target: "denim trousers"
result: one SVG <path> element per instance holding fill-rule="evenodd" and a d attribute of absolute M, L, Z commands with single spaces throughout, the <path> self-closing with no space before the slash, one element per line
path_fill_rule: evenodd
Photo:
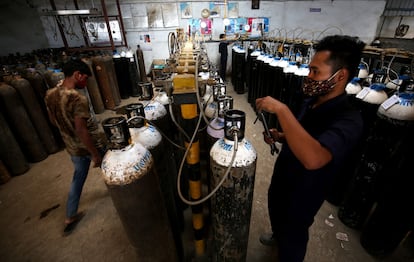
<path fill-rule="evenodd" d="M 70 189 L 68 196 L 66 208 L 66 217 L 69 218 L 74 216 L 77 214 L 80 198 L 84 184 L 86 180 L 88 173 L 91 161 L 91 156 L 71 156 L 71 159 L 74 165 L 74 173 Z"/>

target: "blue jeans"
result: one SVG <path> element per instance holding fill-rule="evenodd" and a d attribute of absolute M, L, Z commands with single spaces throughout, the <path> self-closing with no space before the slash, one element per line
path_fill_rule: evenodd
<path fill-rule="evenodd" d="M 87 177 L 91 160 L 91 156 L 71 156 L 71 159 L 74 165 L 74 173 L 68 197 L 66 209 L 66 217 L 68 218 L 72 217 L 76 215 L 78 210 L 79 202 L 83 187 Z"/>

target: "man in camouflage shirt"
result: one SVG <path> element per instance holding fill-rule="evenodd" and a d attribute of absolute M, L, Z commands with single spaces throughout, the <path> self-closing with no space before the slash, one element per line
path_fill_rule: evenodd
<path fill-rule="evenodd" d="M 65 79 L 58 83 L 56 87 L 48 90 L 44 100 L 46 104 L 51 122 L 57 126 L 59 130 L 66 147 L 67 152 L 70 154 L 74 167 L 74 173 L 68 197 L 66 208 L 66 214 L 64 235 L 71 233 L 84 214 L 83 212 L 78 212 L 78 207 L 82 189 L 87 177 L 91 160 L 94 162 L 93 167 L 100 167 L 104 148 L 96 120 L 91 113 L 88 98 L 80 91 L 86 87 L 88 77 L 92 75 L 88 65 L 79 60 L 69 60 L 63 67 L 63 71 L 65 75 Z"/>

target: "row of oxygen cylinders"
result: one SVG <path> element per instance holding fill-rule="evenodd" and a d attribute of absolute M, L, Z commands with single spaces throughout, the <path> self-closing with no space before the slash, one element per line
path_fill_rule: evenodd
<path fill-rule="evenodd" d="M 393 252 L 409 232 L 413 229 L 414 211 L 411 207 L 414 203 L 414 196 L 412 192 L 413 179 L 411 175 L 411 159 L 409 155 L 414 145 L 414 81 L 408 70 L 402 66 L 400 74 L 393 73 L 395 78 L 390 80 L 390 68 L 382 68 L 374 70 L 370 75 L 368 65 L 362 61 L 359 67 L 358 75 L 347 85 L 346 90 L 355 106 L 361 111 L 364 122 L 364 130 L 362 142 L 354 153 L 357 161 L 349 166 L 354 170 L 352 181 L 346 191 L 343 200 L 339 207 L 338 216 L 344 224 L 351 227 L 361 229 L 361 244 L 370 254 L 378 256 L 386 256 Z"/>
<path fill-rule="evenodd" d="M 44 98 L 47 90 L 55 86 L 58 82 L 64 78 L 64 74 L 59 70 L 47 70 L 38 64 L 38 68 L 29 68 L 21 69 L 19 74 L 10 74 L 1 76 L 4 82 L 0 82 L 0 99 L 2 103 L 0 132 L 1 136 L 0 142 L 3 148 L 0 153 L 7 170 L 11 175 L 17 175 L 22 174 L 30 168 L 29 162 L 34 163 L 44 160 L 48 155 L 56 152 L 63 147 L 63 142 L 57 129 L 50 122 L 48 118 Z M 92 113 L 98 113 L 103 112 L 105 106 L 99 107 L 96 103 L 97 93 L 101 100 L 101 92 L 98 87 L 98 79 L 92 77 L 88 79 L 88 88 L 78 90 L 86 95 L 90 103 Z M 142 89 L 141 94 L 141 99 L 146 100 L 150 100 L 153 95 L 152 85 L 149 81 L 145 83 L 139 83 Z M 97 57 L 91 60 L 85 60 L 92 70 L 92 60 L 103 62 L 107 60 L 112 62 L 112 58 Z M 102 80 L 106 86 L 110 85 L 109 81 Z M 150 118 L 154 114 L 149 114 Z"/>
<path fill-rule="evenodd" d="M 17 175 L 25 173 L 30 167 L 29 163 L 38 162 L 45 159 L 48 155 L 56 152 L 63 147 L 63 142 L 57 129 L 49 121 L 44 100 L 47 90 L 56 86 L 58 82 L 64 79 L 64 73 L 59 69 L 53 69 L 40 62 L 32 65 L 27 61 L 28 68 L 22 63 L 5 69 L 1 77 L 5 81 L 0 83 L 0 99 L 3 105 L 0 117 L 5 121 L 1 121 L 0 130 L 1 137 L 0 144 L 9 146 L 3 146 L 0 155 L 6 168 L 8 175 Z M 124 99 L 131 95 L 142 100 L 151 100 L 153 93 L 152 83 L 146 81 L 145 71 L 142 67 L 142 57 L 138 54 L 141 50 L 137 49 L 137 55 L 141 59 L 138 63 L 140 68 L 139 70 L 132 52 L 124 52 L 119 55 L 98 55 L 90 57 L 84 57 L 83 61 L 91 68 L 92 76 L 88 78 L 87 89 L 80 90 L 88 99 L 93 113 L 100 114 L 106 109 L 114 110 L 121 103 L 121 99 Z M 50 62 L 51 67 L 56 67 L 56 63 Z"/>
<path fill-rule="evenodd" d="M 295 113 L 296 113 L 299 107 L 299 103 L 302 98 L 300 94 L 301 90 L 301 85 L 304 77 L 308 75 L 309 69 L 307 64 L 302 64 L 299 59 L 290 60 L 294 58 L 276 56 L 271 54 L 267 54 L 259 50 L 255 50 L 247 55 L 247 63 L 248 67 L 246 70 L 247 74 L 246 83 L 248 87 L 248 94 L 247 99 L 253 108 L 255 108 L 255 100 L 260 97 L 271 96 L 283 102 Z M 274 115 L 269 115 L 267 120 L 270 126 L 277 127 L 278 121 Z M 239 47 L 232 50 L 235 52 L 241 53 L 243 49 Z"/>
<path fill-rule="evenodd" d="M 122 115 L 103 120 L 102 125 L 109 143 L 109 149 L 103 158 L 102 167 L 103 176 L 117 210 L 131 243 L 135 248 L 140 261 L 183 261 L 183 249 L 180 229 L 172 220 L 176 219 L 178 202 L 174 202 L 174 192 L 178 193 L 184 203 L 191 205 L 199 204 L 211 197 L 211 211 L 213 230 L 213 261 L 245 261 L 247 248 L 256 164 L 256 152 L 251 143 L 244 138 L 245 126 L 245 112 L 233 108 L 233 99 L 226 95 L 226 87 L 222 82 L 217 84 L 204 86 L 202 94 L 196 92 L 200 108 L 198 124 L 203 118 L 209 121 L 207 129 L 210 136 L 210 186 L 215 189 L 197 203 L 190 201 L 181 190 L 181 174 L 187 153 L 195 136 L 200 130 L 200 125 L 198 125 L 187 148 L 178 148 L 182 150 L 186 150 L 176 177 L 170 168 L 177 168 L 173 163 L 160 162 L 160 157 L 172 161 L 170 147 L 164 144 L 158 152 L 153 150 L 162 142 L 162 132 L 147 119 L 147 105 L 140 103 L 126 105 L 127 120 Z M 172 121 L 178 126 L 173 110 L 169 110 Z M 209 78 L 208 73 L 200 73 L 200 78 Z M 158 246 L 164 247 L 165 252 L 156 252 Z M 168 97 L 169 108 L 172 109 L 172 98 Z M 164 166 L 164 171 L 159 171 L 160 166 Z M 165 137 L 172 143 L 171 139 Z"/>

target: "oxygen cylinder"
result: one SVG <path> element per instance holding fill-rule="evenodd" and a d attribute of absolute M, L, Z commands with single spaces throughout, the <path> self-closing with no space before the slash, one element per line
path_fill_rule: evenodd
<path fill-rule="evenodd" d="M 156 94 L 154 98 L 154 101 L 158 102 L 163 105 L 166 109 L 168 112 L 169 102 L 169 98 L 166 92 L 162 90 L 159 90 Z"/>
<path fill-rule="evenodd" d="M 225 97 L 226 93 L 226 85 L 221 83 L 220 83 L 213 85 L 213 102 L 212 102 L 208 104 L 207 105 L 205 109 L 205 114 L 208 119 L 211 119 L 216 116 L 217 106 L 218 97 L 224 95 Z"/>
<path fill-rule="evenodd" d="M 225 136 L 217 141 L 213 146 L 210 152 L 210 166 L 212 175 L 210 180 L 211 188 L 215 188 L 222 179 L 224 175 L 228 173 L 228 176 L 222 185 L 212 197 L 211 202 L 212 210 L 213 246 L 213 261 L 233 261 L 238 262 L 246 260 L 251 214 L 257 155 L 255 150 L 250 142 L 244 138 L 245 124 L 245 112 L 238 110 L 229 110 L 225 112 Z"/>
<path fill-rule="evenodd" d="M 206 140 L 206 144 L 207 152 L 210 152 L 211 148 L 217 140 L 224 137 L 224 115 L 225 111 L 233 109 L 233 98 L 229 96 L 219 96 L 217 103 L 218 109 L 218 113 L 216 117 L 208 124 L 206 134 L 207 132 Z M 210 167 L 207 171 L 207 181 L 210 181 L 211 173 Z M 211 166 L 210 165 L 210 159 L 208 156 L 207 161 L 207 167 Z M 211 192 L 211 186 L 208 182 L 208 192 Z M 209 209 L 211 210 L 211 202 L 212 201 L 208 200 Z M 209 214 L 209 218 L 211 221 L 211 211 Z"/>
<path fill-rule="evenodd" d="M 214 101 L 213 93 L 213 89 L 212 85 L 206 84 L 204 93 L 203 98 L 203 105 L 205 105 L 206 106 Z"/>
<path fill-rule="evenodd" d="M 90 98 L 91 103 L 93 107 L 94 112 L 97 114 L 103 113 L 105 111 L 105 107 L 102 98 L 96 76 L 94 71 L 93 68 L 92 60 L 88 58 L 83 58 L 82 61 L 86 63 L 90 69 L 92 76 L 88 77 L 87 84 L 87 88 Z"/>
<path fill-rule="evenodd" d="M 10 125 L 11 130 L 14 133 L 23 153 L 25 153 L 27 158 L 30 162 L 38 162 L 45 159 L 48 155 L 32 123 L 20 96 L 12 86 L 0 82 L 0 96 L 6 117 Z"/>
<path fill-rule="evenodd" d="M 28 80 L 16 76 L 10 83 L 17 91 L 22 99 L 22 100 L 33 125 L 37 132 L 42 143 L 46 150 L 49 154 L 56 153 L 59 149 L 58 144 L 50 128 L 43 112 L 38 102 L 35 94 Z"/>
<path fill-rule="evenodd" d="M 49 87 L 47 82 L 42 72 L 33 68 L 28 68 L 24 77 L 29 81 L 36 95 L 38 101 L 43 113 L 43 115 L 47 116 L 48 114 L 44 98 L 48 89 L 54 87 Z M 54 136 L 59 147 L 64 147 L 64 143 L 62 139 L 61 135 L 57 127 L 53 125 L 48 117 L 46 117 L 46 120 Z"/>
<path fill-rule="evenodd" d="M 263 52 L 257 57 L 256 61 L 257 65 L 257 76 L 256 81 L 257 81 L 255 89 L 255 93 L 254 102 L 257 98 L 262 97 L 263 91 L 263 86 L 266 79 L 266 75 L 264 74 L 265 62 L 268 56 Z"/>
<path fill-rule="evenodd" d="M 369 73 L 368 63 L 367 65 L 365 62 L 361 61 L 361 62 L 358 67 L 358 72 L 357 77 L 361 79 L 364 79 L 368 77 Z"/>
<path fill-rule="evenodd" d="M 238 46 L 234 46 L 232 49 L 232 53 L 235 60 L 232 63 L 232 83 L 237 94 L 242 94 L 244 93 L 245 85 L 245 65 L 246 61 L 245 58 L 246 52 L 242 47 Z"/>
<path fill-rule="evenodd" d="M 295 101 L 295 94 L 297 90 L 301 88 L 301 86 L 294 85 L 298 83 L 295 78 L 296 73 L 299 69 L 295 61 L 290 61 L 288 65 L 284 68 L 283 67 L 284 77 L 284 82 L 286 87 L 282 92 L 282 99 L 281 101 L 285 100 L 285 102 L 292 111 L 292 112 L 296 113 L 296 110 L 293 110 L 293 105 Z"/>
<path fill-rule="evenodd" d="M 233 109 L 233 98 L 230 96 L 219 96 L 217 103 L 218 108 L 218 112 L 217 117 L 214 118 L 209 124 L 207 128 L 207 132 L 208 138 L 207 136 L 208 144 L 208 150 L 210 150 L 211 146 L 219 139 L 224 137 L 224 112 L 228 110 Z"/>
<path fill-rule="evenodd" d="M 175 164 L 172 163 L 173 159 L 169 147 L 165 145 L 160 132 L 153 126 L 146 123 L 145 116 L 144 107 L 142 103 L 134 103 L 126 106 L 129 130 L 131 135 L 131 139 L 133 143 L 139 143 L 149 150 L 152 155 L 155 163 L 155 170 L 159 180 L 160 187 L 166 207 L 167 213 L 171 227 L 178 255 L 181 262 L 184 255 L 181 237 L 181 224 L 175 202 L 175 194 L 174 194 L 177 175 L 175 169 Z"/>
<path fill-rule="evenodd" d="M 362 90 L 361 84 L 359 83 L 361 80 L 360 78 L 356 77 L 354 77 L 346 86 L 345 90 L 348 95 L 350 95 L 354 96 Z"/>
<path fill-rule="evenodd" d="M 150 131 L 149 135 L 145 135 L 145 138 L 139 134 L 146 132 L 149 128 L 140 129 L 146 126 L 145 119 L 144 105 L 141 103 L 134 103 L 132 104 L 128 104 L 125 108 L 127 114 L 128 120 L 129 131 L 131 136 L 131 141 L 134 143 L 139 143 L 148 149 L 155 147 L 160 142 L 162 138 L 160 132 L 154 132 Z"/>
<path fill-rule="evenodd" d="M 301 102 L 303 99 L 303 94 L 302 89 L 304 78 L 308 76 L 309 72 L 309 68 L 308 64 L 301 64 L 298 68 L 298 69 L 294 71 L 294 75 L 292 81 L 292 87 L 291 85 L 292 90 L 291 92 L 290 107 L 293 113 L 295 114 L 300 110 Z"/>
<path fill-rule="evenodd" d="M 272 84 L 270 81 L 272 75 L 271 74 L 272 69 L 271 62 L 273 62 L 273 55 L 266 55 L 264 58 L 262 66 L 260 82 L 258 93 L 258 97 L 263 97 L 269 95 L 272 88 Z"/>
<path fill-rule="evenodd" d="M 65 77 L 63 72 L 59 69 L 50 69 L 50 68 L 45 72 L 44 76 L 50 88 L 52 88 L 56 86 L 59 81 L 64 79 Z"/>
<path fill-rule="evenodd" d="M 103 120 L 102 125 L 109 142 L 109 149 L 105 155 L 102 162 L 102 170 L 104 179 L 113 202 L 130 242 L 134 247 L 140 261 L 178 261 L 171 230 L 169 224 L 162 196 L 154 169 L 153 164 L 153 158 L 150 152 L 144 147 L 138 143 L 129 144 L 130 135 L 126 121 L 124 117 L 114 117 Z M 159 252 L 159 247 L 162 247 L 162 252 Z"/>
<path fill-rule="evenodd" d="M 282 82 L 284 77 L 283 68 L 279 67 L 278 65 L 280 61 L 280 57 L 274 57 L 273 56 L 272 61 L 269 62 L 268 67 L 269 73 L 268 80 L 267 95 L 274 97 L 279 99 L 281 96 L 282 87 L 281 82 L 281 80 Z M 266 113 L 265 115 L 269 125 L 276 128 L 278 127 L 278 123 L 277 118 L 275 115 Z M 253 103 L 254 104 L 254 108 L 255 108 L 255 104 Z"/>
<path fill-rule="evenodd" d="M 250 104 L 250 90 L 251 78 L 251 74 L 252 60 L 256 58 L 252 56 L 253 50 L 254 52 L 254 46 L 250 42 L 248 46 L 247 48 L 246 65 L 246 71 L 245 69 L 246 77 L 246 87 L 247 85 L 248 96 L 247 100 Z"/>
<path fill-rule="evenodd" d="M 6 121 L 3 115 L 2 111 L 0 111 L 0 158 L 3 162 L 9 171 L 13 175 L 19 175 L 25 173 L 29 169 L 29 165 L 22 151 Z"/>
<path fill-rule="evenodd" d="M 143 82 L 148 82 L 148 80 L 146 74 L 145 62 L 144 58 L 143 51 L 140 47 L 140 45 L 137 45 L 136 54 L 138 65 L 139 70 L 140 74 L 140 80 Z"/>
<path fill-rule="evenodd" d="M 414 212 L 411 207 L 414 205 L 414 194 L 412 187 L 414 181 L 412 175 L 412 157 L 410 153 L 414 145 L 414 139 L 413 135 L 414 129 L 414 93 L 410 92 L 404 92 L 390 98 L 381 105 L 378 110 L 379 124 L 380 122 L 378 133 L 382 138 L 377 141 L 383 144 L 384 154 L 384 162 L 380 163 L 382 166 L 381 173 L 376 179 L 376 197 L 377 204 L 374 211 L 368 219 L 361 233 L 361 245 L 365 248 L 367 252 L 373 255 L 382 257 L 391 254 L 409 233 L 412 228 L 412 222 L 414 218 Z"/>
<path fill-rule="evenodd" d="M 167 115 L 167 111 L 164 106 L 160 103 L 156 101 L 151 101 L 145 105 L 144 108 L 145 115 L 147 120 L 148 120 L 161 130 L 164 133 L 168 133 L 170 125 L 169 120 L 169 116 Z"/>
<path fill-rule="evenodd" d="M 273 88 L 270 95 L 276 99 L 280 99 L 281 98 L 283 83 L 284 76 L 283 72 L 283 68 L 279 66 L 281 59 L 280 57 L 275 57 L 271 63 L 268 65 L 271 66 L 271 76 L 270 80 L 273 84 Z"/>
<path fill-rule="evenodd" d="M 106 109 L 112 110 L 120 104 L 121 100 L 118 86 L 116 78 L 115 70 L 113 64 L 112 57 L 108 56 L 94 56 L 92 60 L 99 85 L 102 97 L 103 102 Z"/>
<path fill-rule="evenodd" d="M 113 56 L 114 70 L 115 68 L 116 77 L 119 89 L 121 99 L 127 99 L 132 93 L 131 81 L 130 80 L 128 66 L 128 60 L 124 57 L 125 55 L 123 51 L 123 56 L 122 56 L 116 52 Z"/>
<path fill-rule="evenodd" d="M 138 69 L 134 55 L 132 51 L 128 50 L 125 57 L 127 58 L 128 64 L 128 69 L 131 82 L 131 95 L 134 97 L 138 97 L 142 95 L 142 91 L 138 84 L 141 81 Z"/>
<path fill-rule="evenodd" d="M 338 216 L 343 223 L 350 227 L 357 228 L 361 228 L 368 216 L 375 202 L 375 182 L 381 171 L 382 167 L 382 162 L 387 160 L 387 156 L 383 152 L 388 150 L 381 141 L 381 135 L 377 132 L 382 132 L 380 127 L 381 123 L 377 123 L 378 121 L 377 112 L 380 104 L 387 100 L 387 95 L 384 90 L 385 86 L 382 82 L 376 82 L 367 87 L 363 88 L 356 96 L 355 103 L 362 115 L 364 123 L 364 128 L 361 141 L 364 142 L 358 148 L 360 156 L 358 161 L 354 163 L 355 167 L 352 182 L 345 195 L 344 200 L 338 211 Z M 375 81 L 380 81 L 379 78 L 374 76 Z"/>
<path fill-rule="evenodd" d="M 142 95 L 141 94 L 141 99 L 144 100 L 150 100 L 152 99 L 154 94 L 153 93 L 153 86 L 151 82 L 139 82 L 138 85 L 140 87 Z"/>
<path fill-rule="evenodd" d="M 45 78 L 41 72 L 33 68 L 28 68 L 26 73 L 24 77 L 28 80 L 33 88 L 40 103 L 40 101 L 44 104 L 43 100 L 48 89 L 49 88 L 54 88 L 52 87 L 48 87 L 48 83 L 47 83 Z"/>
<path fill-rule="evenodd" d="M 252 106 L 255 104 L 256 94 L 257 81 L 258 75 L 258 64 L 257 59 L 260 54 L 260 50 L 253 50 L 248 57 L 248 79 L 247 83 L 248 87 L 248 101 Z M 248 48 L 253 49 L 253 46 Z"/>
<path fill-rule="evenodd" d="M 279 82 L 276 84 L 280 86 L 280 91 L 278 99 L 281 101 L 286 101 L 287 104 L 289 101 L 289 91 L 290 85 L 289 87 L 290 74 L 286 74 L 285 72 L 290 64 L 289 59 L 288 57 L 284 57 L 278 62 L 277 66 L 279 69 L 278 73 L 280 74 Z"/>
<path fill-rule="evenodd" d="M 369 87 L 364 87 L 356 96 L 355 103 L 357 107 L 361 111 L 364 122 L 364 132 L 363 137 L 366 137 L 373 125 L 376 118 L 376 115 L 379 105 L 389 98 L 384 90 L 386 86 L 381 82 L 371 84 Z"/>

